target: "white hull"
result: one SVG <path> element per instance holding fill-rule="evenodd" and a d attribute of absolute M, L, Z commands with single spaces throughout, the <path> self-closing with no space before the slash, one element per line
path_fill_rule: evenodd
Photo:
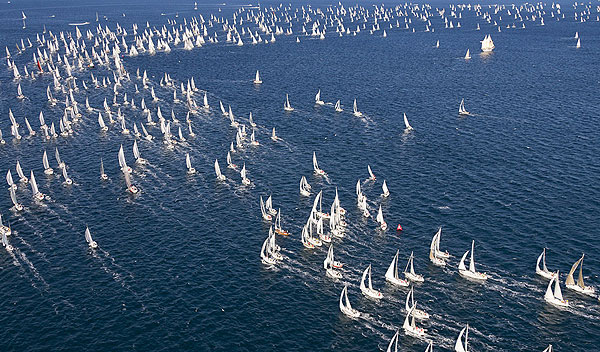
<path fill-rule="evenodd" d="M 391 277 L 386 276 L 386 281 L 396 286 L 404 287 L 408 287 L 410 284 L 410 282 L 406 280 L 398 278 L 398 279 Z"/>
<path fill-rule="evenodd" d="M 477 272 L 472 272 L 468 270 L 459 270 L 459 274 L 463 277 L 469 280 L 474 281 L 481 282 L 485 282 L 488 278 L 486 274 Z"/>
<path fill-rule="evenodd" d="M 582 288 L 578 285 L 566 285 L 566 288 L 574 291 L 578 293 L 587 295 L 591 296 L 595 296 L 595 288 L 590 286 L 586 286 L 583 288 Z"/>

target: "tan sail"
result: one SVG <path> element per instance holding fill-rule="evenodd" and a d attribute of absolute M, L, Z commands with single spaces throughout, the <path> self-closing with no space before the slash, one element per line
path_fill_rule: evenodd
<path fill-rule="evenodd" d="M 574 279 L 573 276 L 574 271 L 576 270 L 579 264 L 583 258 L 580 259 L 574 263 L 567 277 L 565 284 L 568 285 L 575 285 Z"/>
<path fill-rule="evenodd" d="M 585 285 L 584 285 L 582 272 L 583 262 L 584 255 L 583 254 L 581 260 L 580 258 L 579 274 L 577 282 L 577 285 L 583 289 L 585 289 Z"/>

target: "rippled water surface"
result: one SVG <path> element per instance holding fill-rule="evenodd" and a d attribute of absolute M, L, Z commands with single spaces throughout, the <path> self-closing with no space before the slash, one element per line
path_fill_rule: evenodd
<path fill-rule="evenodd" d="M 74 95 L 84 115 L 71 136 L 44 140 L 36 118 L 42 110 L 48 122 L 59 123 L 65 104 L 48 105 L 44 89 L 53 82 L 49 74 L 19 80 L 27 99 L 16 99 L 17 84 L 3 57 L 0 71 L 0 126 L 7 144 L 0 146 L 0 173 L 13 170 L 18 159 L 27 175 L 34 169 L 40 190 L 50 197 L 42 203 L 33 202 L 28 184 L 18 184 L 17 197 L 26 210 L 14 212 L 6 186 L 0 194 L 0 211 L 12 230 L 13 253 L 0 250 L 0 351 L 94 350 L 179 351 L 383 351 L 396 330 L 402 328 L 406 290 L 385 284 L 384 272 L 398 249 L 401 270 L 414 250 L 416 271 L 427 279 L 413 289 L 420 308 L 431 313 L 425 341 L 400 335 L 401 351 L 423 351 L 430 339 L 438 351 L 451 351 L 460 329 L 469 323 L 469 346 L 474 351 L 541 351 L 551 342 L 557 351 L 590 351 L 599 343 L 600 311 L 598 299 L 579 295 L 564 288 L 565 271 L 585 252 L 584 277 L 588 285 L 600 285 L 598 256 L 600 144 L 598 135 L 600 31 L 594 7 L 588 23 L 574 22 L 572 5 L 564 4 L 565 20 L 545 16 L 546 26 L 529 21 L 525 30 L 494 27 L 465 9 L 460 29 L 445 29 L 439 16 L 432 16 L 433 32 L 424 32 L 425 24 L 413 19 L 414 32 L 386 24 L 387 37 L 366 30 L 340 38 L 330 26 L 324 41 L 301 34 L 301 25 L 294 22 L 292 35 L 276 35 L 276 43 L 238 46 L 227 43 L 220 24 L 215 26 L 221 41 L 188 51 L 173 46 L 173 52 L 122 58 L 131 78 L 118 91 L 135 100 L 138 109 L 120 106 L 129 125 L 146 120 L 138 104 L 144 98 L 156 121 L 157 105 L 169 120 L 172 108 L 179 122 L 170 126 L 175 134 L 180 126 L 187 140 L 166 149 L 158 127 L 147 127 L 154 141 L 137 140 L 145 165 L 135 165 L 131 150 L 135 136 L 121 134 L 117 123 L 102 134 L 96 120 L 105 96 L 112 107 L 112 87 L 93 89 L 90 76 L 114 78 L 106 67 L 74 71 L 80 89 Z M 240 5 L 203 4 L 194 12 L 192 2 L 113 3 L 27 2 L 0 5 L 0 47 L 8 46 L 18 67 L 36 71 L 32 60 L 43 25 L 55 34 L 76 29 L 68 23 L 91 22 L 78 28 L 96 32 L 95 12 L 113 32 L 119 22 L 128 32 L 127 43 L 133 42 L 132 25 L 161 27 L 202 13 L 208 22 L 210 13 L 230 19 Z M 300 232 L 310 212 L 313 198 L 300 197 L 297 186 L 302 175 L 323 197 L 328 210 L 337 187 L 349 226 L 344 239 L 334 239 L 336 259 L 345 263 L 342 281 L 329 280 L 321 267 L 327 248 L 303 249 Z M 282 223 L 293 235 L 276 238 L 285 258 L 272 269 L 261 264 L 259 252 L 270 227 L 260 215 L 259 196 L 270 196 L 282 213 Z M 158 84 L 166 71 L 178 85 L 193 76 L 198 89 L 207 92 L 211 108 L 190 116 L 195 137 L 188 136 L 185 104 L 172 102 L 173 89 Z M 226 168 L 225 157 L 236 131 L 218 109 L 219 99 L 244 123 L 252 111 L 259 147 L 246 146 L 231 155 L 238 171 Z M 562 311 L 543 302 L 547 282 L 535 276 L 535 260 L 545 246 L 550 270 L 561 270 L 564 295 L 572 307 Z M 485 285 L 468 282 L 457 275 L 456 265 L 474 238 L 477 268 L 491 276 Z M 355 183 L 360 179 L 372 214 L 381 205 L 390 229 L 383 233 L 356 208 Z M 56 172 L 54 150 L 57 146 L 75 184 L 64 186 L 62 177 L 43 175 L 42 154 L 45 149 Z M 444 228 L 440 247 L 453 255 L 444 269 L 433 266 L 428 259 L 430 241 L 440 225 Z M 138 196 L 128 196 L 116 157 L 121 144 L 133 171 L 132 178 L 142 191 Z M 362 296 L 359 287 L 361 273 L 370 263 L 373 269 L 373 285 L 386 296 L 377 303 Z M 338 295 L 346 283 L 353 307 L 366 314 L 355 320 L 344 317 L 338 310 Z M 160 100 L 154 103 L 134 72 L 146 70 Z M 480 39 L 490 32 L 497 48 L 488 55 L 479 54 Z M 9 107 L 21 125 L 22 140 L 16 141 L 10 134 Z M 314 150 L 328 178 L 313 175 L 311 159 Z M 87 224 L 100 248 L 89 250 L 83 235 Z M 219 160 L 227 182 L 214 180 L 213 160 Z M 242 186 L 238 168 L 245 163 L 252 186 Z M 455 113 L 462 98 L 473 115 L 461 118 Z M 19 55 L 14 45 L 29 37 L 34 45 Z M 198 173 L 188 176 L 184 161 L 188 152 Z M 405 134 L 401 114 L 406 113 L 415 131 Z M 379 196 L 384 178 L 392 193 L 388 199 Z M 29 138 L 23 118 L 27 117 L 38 134 Z M 352 116 L 352 99 L 357 99 L 363 118 Z M 286 93 L 295 111 L 286 114 L 282 108 Z M 110 181 L 99 180 L 100 157 Z M 264 84 L 252 85 L 255 70 L 260 70 Z M 314 106 L 314 96 L 320 88 L 324 106 Z M 575 49 L 574 32 L 580 32 L 583 48 Z M 336 113 L 332 105 L 340 98 L 344 112 Z M 269 138 L 273 126 L 282 140 L 274 142 Z M 27 13 L 27 28 L 22 30 L 21 9 Z M 367 164 L 378 178 L 368 182 Z M 83 108 L 86 95 L 94 111 Z M 65 94 L 52 90 L 62 103 Z M 462 59 L 467 48 L 473 59 Z M 329 3 L 313 3 L 325 10 Z M 201 105 L 201 91 L 193 97 Z"/>

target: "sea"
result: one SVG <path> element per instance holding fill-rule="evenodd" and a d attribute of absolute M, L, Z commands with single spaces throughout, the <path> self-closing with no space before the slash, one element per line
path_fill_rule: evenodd
<path fill-rule="evenodd" d="M 589 3 L 589 20 L 582 22 L 573 15 L 585 11 L 585 4 L 562 3 L 563 19 L 548 1 L 523 23 L 506 14 L 513 6 L 507 1 L 498 15 L 486 0 L 480 10 L 493 16 L 490 23 L 468 8 L 451 10 L 451 2 L 430 2 L 431 31 L 404 6 L 425 6 L 398 2 L 303 2 L 200 2 L 195 11 L 193 1 L 15 1 L 0 3 L 0 128 L 6 143 L 0 146 L 0 174 L 11 170 L 24 211 L 14 211 L 6 183 L 0 194 L 0 212 L 4 224 L 11 226 L 12 253 L 0 248 L 0 351 L 385 351 L 392 336 L 399 330 L 399 351 L 424 351 L 430 341 L 436 351 L 453 351 L 459 332 L 468 324 L 468 351 L 542 351 L 550 344 L 559 352 L 595 351 L 600 342 L 600 301 L 565 288 L 564 281 L 571 266 L 585 253 L 583 272 L 585 284 L 600 287 L 600 185 L 599 89 L 600 28 L 597 0 Z M 90 75 L 113 82 L 113 72 L 103 65 L 73 70 L 78 90 L 73 93 L 82 114 L 69 137 L 43 139 L 38 118 L 41 110 L 48 125 L 63 118 L 66 94 L 55 89 L 50 73 L 38 74 L 33 58 L 38 46 L 35 35 L 75 37 L 75 30 L 97 34 L 98 25 L 116 32 L 118 25 L 127 31 L 127 45 L 134 44 L 133 24 L 138 24 L 138 36 L 151 29 L 181 30 L 200 14 L 220 41 L 189 50 L 172 45 L 172 52 L 120 57 L 131 78 L 118 87 L 117 106 L 113 106 L 113 83 L 95 89 Z M 323 210 L 328 211 L 337 190 L 348 226 L 344 238 L 333 238 L 335 259 L 344 264 L 340 281 L 327 277 L 322 266 L 329 246 L 306 250 L 299 239 L 317 192 L 323 191 Z M 423 339 L 403 335 L 407 289 L 387 284 L 384 275 L 397 250 L 401 272 L 413 252 L 415 269 L 426 281 L 414 285 L 415 302 L 432 317 L 416 324 L 427 330 Z M 147 126 L 153 141 L 122 134 L 118 123 L 108 123 L 109 131 L 101 132 L 96 119 L 106 97 L 114 116 L 120 107 L 129 129 L 147 120 L 139 105 L 143 97 L 156 122 L 158 106 L 170 122 L 175 146 L 166 147 L 159 126 Z M 271 196 L 289 236 L 276 236 L 283 258 L 274 267 L 261 264 L 260 251 L 272 223 L 261 218 L 259 198 Z M 204 91 L 211 107 L 189 115 L 195 137 L 188 134 L 186 102 L 173 103 L 173 88 L 159 85 L 166 72 L 178 87 L 193 77 L 198 91 L 192 97 L 201 106 Z M 548 281 L 535 274 L 536 260 L 545 247 L 548 270 L 560 270 L 562 293 L 571 306 L 562 310 L 543 301 Z M 357 35 L 336 33 L 336 26 L 318 15 L 317 9 L 329 16 L 341 7 L 364 7 L 370 15 Z M 243 27 L 259 32 L 264 42 L 252 46 L 246 31 L 243 47 L 226 41 L 223 20 L 233 23 L 233 14 L 244 19 Z M 458 262 L 474 241 L 476 269 L 490 276 L 483 285 L 459 277 Z M 230 155 L 237 169 L 228 168 L 225 158 L 237 131 L 219 109 L 219 100 L 246 126 L 246 141 Z M 247 14 L 275 14 L 284 32 L 272 44 Z M 444 268 L 432 265 L 428 258 L 431 238 L 442 227 L 441 247 L 452 255 Z M 378 20 L 380 28 L 371 33 L 375 8 L 408 11 L 412 23 Z M 34 202 L 29 184 L 20 183 L 14 167 L 18 160 L 28 177 L 32 169 L 46 201 Z M 361 273 L 371 264 L 373 286 L 385 296 L 376 302 L 360 294 Z M 121 145 L 140 194 L 129 195 L 116 156 Z M 351 305 L 363 314 L 355 320 L 344 316 L 338 308 L 340 293 L 347 284 Z M 7 46 L 22 75 L 25 64 L 36 77 L 14 80 L 3 48 Z M 359 181 L 372 217 L 366 219 L 357 207 L 355 188 Z M 54 156 L 57 147 L 74 184 L 65 185 Z M 135 72 L 146 72 L 159 100 L 154 102 Z M 20 126 L 21 141 L 11 137 L 10 108 Z M 315 20 L 327 27 L 324 39 L 309 35 Z M 298 194 L 302 175 L 314 189 L 309 198 Z M 479 43 L 490 33 L 495 51 L 482 54 Z M 389 229 L 381 231 L 374 219 L 380 205 Z M 45 176 L 41 158 L 45 150 L 55 175 Z M 87 225 L 99 248 L 90 250 L 83 235 Z M 146 164 L 135 164 L 132 149 L 135 139 Z M 313 151 L 327 177 L 314 174 L 312 163 Z M 213 165 L 217 159 L 227 180 L 216 180 Z M 243 186 L 239 172 L 244 164 L 252 185 Z M 446 28 L 438 10 L 444 9 L 455 28 Z M 45 98 L 48 85 L 58 103 L 52 107 Z M 122 103 L 124 93 L 136 102 L 137 110 Z M 197 172 L 187 174 L 186 152 Z M 27 118 L 37 134 L 30 137 L 23 119 Z M 457 114 L 462 98 L 470 116 Z M 99 179 L 101 158 L 109 181 Z M 319 89 L 325 105 L 316 105 L 313 98 Z M 294 112 L 283 111 L 286 93 Z M 351 114 L 354 98 L 363 117 Z M 387 198 L 381 196 L 384 179 L 391 193 Z M 405 133 L 403 114 L 415 130 Z M 259 147 L 247 143 L 253 129 Z M 23 38 L 26 48 L 21 54 L 15 46 Z M 263 84 L 251 83 L 259 69 Z M 19 83 L 26 98 L 16 98 Z M 333 106 L 339 99 L 343 112 L 336 112 Z M 576 48 L 575 32 L 581 37 L 581 48 Z M 352 34 L 358 24 L 345 22 Z M 310 13 L 310 22 L 303 23 L 303 13 Z M 63 64 L 60 83 L 67 82 Z M 247 124 L 250 112 L 257 127 Z M 280 140 L 270 139 L 274 127 Z M 95 44 L 85 38 L 88 52 Z M 369 180 L 368 165 L 377 178 Z M 85 110 L 86 96 L 93 110 Z M 463 59 L 468 48 L 473 58 Z M 177 137 L 181 127 L 185 141 Z"/>

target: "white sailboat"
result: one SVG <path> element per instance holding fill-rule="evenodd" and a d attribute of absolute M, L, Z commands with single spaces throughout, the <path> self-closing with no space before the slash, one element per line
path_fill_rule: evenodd
<path fill-rule="evenodd" d="M 269 214 L 273 216 L 277 214 L 277 210 L 274 209 L 272 205 L 272 196 L 270 195 L 265 202 L 265 209 Z"/>
<path fill-rule="evenodd" d="M 381 205 L 380 204 L 376 220 L 380 225 L 380 229 L 384 232 L 387 228 L 387 223 L 385 222 L 383 217 Z"/>
<path fill-rule="evenodd" d="M 464 57 L 465 60 L 471 59 L 470 51 L 468 48 L 466 54 Z"/>
<path fill-rule="evenodd" d="M 462 99 L 460 105 L 459 104 L 459 109 L 458 111 L 459 115 L 470 115 L 470 114 L 465 108 L 464 99 Z"/>
<path fill-rule="evenodd" d="M 137 143 L 137 142 L 138 141 L 134 140 L 133 148 L 132 148 L 135 160 L 136 160 L 136 163 L 141 164 L 145 164 L 146 162 L 146 160 L 142 158 L 141 157 Z"/>
<path fill-rule="evenodd" d="M 396 332 L 390 341 L 387 348 L 386 352 L 398 352 L 398 345 L 399 333 L 397 330 Z"/>
<path fill-rule="evenodd" d="M 302 176 L 300 181 L 300 185 L 299 187 L 301 196 L 306 196 L 306 197 L 310 196 L 311 192 L 311 187 L 308 183 L 305 177 L 306 176 Z"/>
<path fill-rule="evenodd" d="M 73 183 L 72 179 L 68 177 L 67 170 L 66 166 L 62 168 L 62 174 L 64 179 L 65 179 L 64 183 L 68 185 L 72 185 Z"/>
<path fill-rule="evenodd" d="M 248 186 L 246 185 L 250 185 L 251 182 L 249 178 L 248 179 L 246 173 L 245 162 L 241 171 L 240 170 L 240 175 L 242 179 L 242 184 Z"/>
<path fill-rule="evenodd" d="M 94 249 L 98 247 L 97 243 L 93 240 L 88 227 L 86 225 L 85 235 L 85 239 L 88 244 L 89 247 L 93 249 Z"/>
<path fill-rule="evenodd" d="M 24 174 L 19 161 L 17 160 L 16 166 L 16 170 L 19 177 L 19 181 L 23 183 L 27 183 L 29 181 L 27 177 Z"/>
<path fill-rule="evenodd" d="M 382 196 L 385 197 L 389 197 L 390 193 L 388 188 L 387 185 L 386 181 L 385 179 L 382 185 L 382 192 L 383 190 Z"/>
<path fill-rule="evenodd" d="M 326 275 L 332 278 L 337 279 L 342 279 L 342 275 L 338 270 L 334 270 L 337 268 L 341 268 L 341 263 L 337 262 L 334 260 L 333 251 L 333 244 L 331 244 L 328 250 L 328 254 L 323 263 L 323 266 L 326 271 Z"/>
<path fill-rule="evenodd" d="M 9 188 L 16 190 L 17 189 L 17 185 L 14 183 L 10 169 L 7 171 L 6 178 L 7 182 L 9 186 Z"/>
<path fill-rule="evenodd" d="M 403 327 L 405 334 L 411 336 L 419 338 L 423 337 L 425 334 L 425 330 L 422 328 L 416 326 L 415 321 L 415 317 L 413 313 L 415 308 L 415 306 L 414 306 L 408 311 L 403 324 Z"/>
<path fill-rule="evenodd" d="M 576 48 L 581 48 L 581 43 L 580 38 L 577 39 Z"/>
<path fill-rule="evenodd" d="M 340 99 L 339 101 L 338 99 L 335 105 L 335 107 L 334 107 L 336 112 L 341 112 L 344 110 L 341 107 Z"/>
<path fill-rule="evenodd" d="M 324 175 L 326 174 L 324 170 L 320 169 L 317 160 L 316 154 L 317 153 L 313 152 L 313 165 L 314 173 L 318 175 Z"/>
<path fill-rule="evenodd" d="M 375 299 L 379 299 L 383 298 L 383 294 L 380 291 L 373 289 L 372 285 L 371 274 L 371 265 L 369 265 L 365 270 L 363 273 L 361 280 L 360 287 L 362 293 L 366 296 Z M 368 286 L 364 283 L 367 278 L 368 275 L 368 283 L 367 281 Z"/>
<path fill-rule="evenodd" d="M 371 167 L 370 166 L 370 165 L 367 166 L 369 175 L 369 180 L 374 181 L 376 180 L 376 177 L 372 171 Z"/>
<path fill-rule="evenodd" d="M 277 216 L 275 220 L 274 228 L 274 232 L 277 234 L 284 236 L 288 236 L 291 234 L 290 233 L 282 228 L 281 223 L 281 211 L 282 210 L 278 209 L 277 214 Z"/>
<path fill-rule="evenodd" d="M 412 251 L 404 271 L 404 274 L 407 279 L 408 280 L 414 282 L 424 282 L 424 278 L 421 274 L 416 274 L 414 268 L 414 256 Z"/>
<path fill-rule="evenodd" d="M 537 260 L 536 267 L 536 274 L 541 276 L 547 279 L 552 279 L 557 274 L 554 272 L 550 272 L 547 267 L 546 264 L 546 249 L 544 248 L 542 253 L 540 255 Z M 540 268 L 540 264 L 541 262 L 542 266 Z"/>
<path fill-rule="evenodd" d="M 394 285 L 404 287 L 408 287 L 409 285 L 409 281 L 400 278 L 398 274 L 398 265 L 399 251 L 398 249 L 395 255 L 386 272 L 385 277 L 386 281 L 387 281 Z"/>
<path fill-rule="evenodd" d="M 11 251 L 14 249 L 12 245 L 9 244 L 7 236 L 7 232 L 3 231 L 1 231 L 1 238 L 2 244 L 5 249 L 10 252 Z"/>
<path fill-rule="evenodd" d="M 274 141 L 278 141 L 279 139 L 280 138 L 276 136 L 276 133 L 275 128 L 274 126 L 272 130 L 271 139 Z"/>
<path fill-rule="evenodd" d="M 43 158 L 44 173 L 47 175 L 52 175 L 54 172 L 52 168 L 49 165 L 47 154 L 45 150 L 44 149 Z"/>
<path fill-rule="evenodd" d="M 583 261 L 585 255 L 583 254 L 579 260 L 574 263 L 568 275 L 565 283 L 567 288 L 580 293 L 592 296 L 595 294 L 595 288 L 591 286 L 587 286 L 584 284 L 583 277 L 582 273 Z M 577 282 L 574 281 L 573 274 L 579 265 L 579 274 Z"/>
<path fill-rule="evenodd" d="M 259 71 L 257 70 L 255 75 L 255 79 L 253 81 L 254 84 L 262 84 L 263 82 L 260 77 Z"/>
<path fill-rule="evenodd" d="M 267 221 L 271 221 L 272 220 L 272 216 L 267 212 L 262 196 L 260 196 L 260 207 L 261 213 L 263 220 Z"/>
<path fill-rule="evenodd" d="M 455 344 L 455 352 L 468 352 L 468 333 L 469 325 L 467 324 L 460 332 Z M 464 337 L 464 344 L 463 341 L 463 335 Z"/>
<path fill-rule="evenodd" d="M 105 180 L 104 181 L 108 180 L 108 177 L 104 170 L 104 167 L 102 158 L 101 157 L 100 170 L 100 176 L 101 180 Z"/>
<path fill-rule="evenodd" d="M 217 159 L 215 159 L 214 167 L 217 180 L 221 181 L 225 181 L 226 177 L 221 172 L 219 164 Z"/>
<path fill-rule="evenodd" d="M 188 170 L 187 173 L 190 174 L 195 174 L 196 172 L 195 168 L 192 167 L 191 159 L 190 158 L 189 153 L 186 153 L 186 166 Z"/>
<path fill-rule="evenodd" d="M 426 320 L 430 317 L 428 313 L 422 310 L 416 308 L 416 303 L 414 300 L 414 286 L 411 286 L 411 288 L 407 295 L 405 302 L 405 309 L 408 313 L 412 308 L 413 311 L 412 316 L 418 320 Z"/>
<path fill-rule="evenodd" d="M 287 93 L 286 96 L 286 100 L 284 104 L 284 111 L 289 112 L 294 111 L 294 108 L 292 108 L 289 101 L 289 97 Z"/>
<path fill-rule="evenodd" d="M 353 106 L 353 115 L 357 117 L 361 117 L 363 115 L 362 112 L 358 111 L 357 105 L 357 101 L 358 100 L 354 99 Z"/>
<path fill-rule="evenodd" d="M 132 184 L 130 177 L 130 168 L 125 167 L 125 168 L 122 169 L 124 176 L 127 188 L 126 190 L 131 193 L 133 194 L 137 194 L 139 191 L 139 190 L 136 186 Z"/>
<path fill-rule="evenodd" d="M 407 118 L 406 113 L 404 113 L 403 118 L 405 126 L 405 132 L 409 132 L 414 130 L 410 124 L 409 123 Z"/>
<path fill-rule="evenodd" d="M 340 311 L 347 316 L 351 318 L 358 318 L 361 314 L 360 312 L 353 308 L 352 307 L 349 301 L 348 296 L 347 289 L 347 285 L 345 285 L 340 295 L 339 304 Z"/>
<path fill-rule="evenodd" d="M 13 204 L 13 208 L 17 211 L 21 211 L 23 210 L 23 206 L 17 201 L 15 190 L 13 188 L 9 188 L 10 197 Z"/>
<path fill-rule="evenodd" d="M 324 101 L 322 101 L 320 97 L 321 95 L 321 93 L 319 89 L 315 97 L 315 104 L 319 105 L 323 105 L 325 104 Z"/>
<path fill-rule="evenodd" d="M 481 50 L 484 52 L 492 52 L 495 47 L 494 43 L 491 37 L 491 35 L 487 34 L 481 42 Z"/>
<path fill-rule="evenodd" d="M 39 201 L 44 200 L 45 196 L 44 194 L 39 191 L 36 180 L 34 175 L 33 170 L 31 170 L 30 177 L 30 182 L 34 199 Z"/>
<path fill-rule="evenodd" d="M 468 251 L 463 255 L 459 264 L 459 274 L 465 278 L 470 280 L 477 281 L 481 282 L 487 280 L 488 276 L 484 273 L 477 272 L 475 268 L 474 255 L 474 241 L 473 239 L 471 251 Z M 465 266 L 465 262 L 466 256 L 471 252 L 470 261 L 470 265 L 468 270 Z"/>
<path fill-rule="evenodd" d="M 441 252 L 439 249 L 439 245 L 441 234 L 441 226 L 437 232 L 432 239 L 430 247 L 430 252 L 429 256 L 430 260 L 434 265 L 438 266 L 442 266 L 442 267 L 446 265 L 445 259 L 449 258 L 449 254 L 446 252 Z"/>
<path fill-rule="evenodd" d="M 557 270 L 555 277 L 552 277 L 547 287 L 544 297 L 545 301 L 553 305 L 560 307 L 569 307 L 569 302 L 563 298 L 561 288 L 560 290 L 560 285 L 559 274 Z M 552 285 L 554 282 L 554 290 L 552 290 Z"/>

